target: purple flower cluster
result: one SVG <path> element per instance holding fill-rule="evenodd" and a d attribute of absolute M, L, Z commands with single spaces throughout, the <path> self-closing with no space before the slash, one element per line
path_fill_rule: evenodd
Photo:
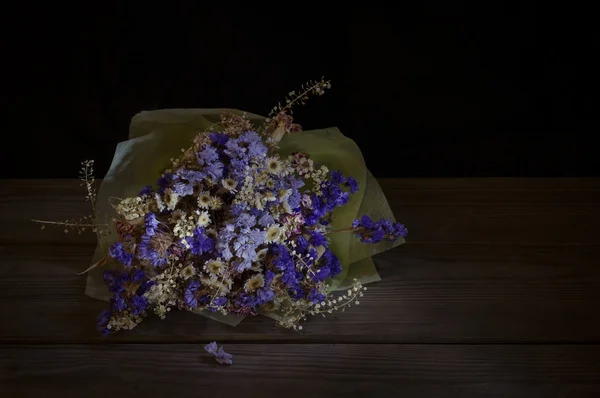
<path fill-rule="evenodd" d="M 377 243 L 385 239 L 391 241 L 395 241 L 399 236 L 407 237 L 408 231 L 403 224 L 395 223 L 388 219 L 381 219 L 375 223 L 369 216 L 364 215 L 359 219 L 354 221 L 352 225 L 355 230 L 357 238 L 358 236 L 362 243 Z"/>
<path fill-rule="evenodd" d="M 141 317 L 149 306 L 149 302 L 145 295 L 149 288 L 154 284 L 142 270 L 137 268 L 131 268 L 122 272 L 114 271 L 106 271 L 104 274 L 104 280 L 113 296 L 110 300 L 110 310 L 105 310 L 99 315 L 97 325 L 100 332 L 105 335 L 110 333 L 109 323 L 111 320 L 118 320 L 121 316 L 128 317 Z"/>
<path fill-rule="evenodd" d="M 289 311 L 288 305 L 319 305 L 327 299 L 329 280 L 342 273 L 342 264 L 330 247 L 328 235 L 338 232 L 331 227 L 332 215 L 336 208 L 345 205 L 359 188 L 357 180 L 315 164 L 307 153 L 295 153 L 284 159 L 276 153 L 267 136 L 259 134 L 240 117 L 230 117 L 223 127 L 226 133 L 218 132 L 198 136 L 189 150 L 185 150 L 171 169 L 157 180 L 156 188 L 149 186 L 142 188 L 137 197 L 125 199 L 116 208 L 118 215 L 118 240 L 109 249 L 109 257 L 124 266 L 124 272 L 105 273 L 105 281 L 113 294 L 110 310 L 100 315 L 98 326 L 103 333 L 131 328 L 151 310 L 163 319 L 171 307 L 187 310 L 253 315 L 261 311 Z M 372 243 L 407 235 L 404 226 L 389 220 L 372 221 L 367 215 L 351 226 L 362 242 Z M 216 347 L 210 346 L 213 355 L 227 359 Z"/>

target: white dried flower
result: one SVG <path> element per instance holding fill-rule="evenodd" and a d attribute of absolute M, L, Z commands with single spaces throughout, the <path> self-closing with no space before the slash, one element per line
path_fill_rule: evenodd
<path fill-rule="evenodd" d="M 197 224 L 200 227 L 204 227 L 211 223 L 211 219 L 209 213 L 206 211 L 204 211 L 199 214 Z"/>
<path fill-rule="evenodd" d="M 274 225 L 269 226 L 266 233 L 265 240 L 266 243 L 278 242 L 279 241 L 282 234 L 282 230 L 280 225 L 276 224 L 272 224 Z"/>

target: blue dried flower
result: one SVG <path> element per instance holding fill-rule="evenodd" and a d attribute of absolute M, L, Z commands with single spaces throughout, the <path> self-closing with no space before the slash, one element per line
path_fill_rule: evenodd
<path fill-rule="evenodd" d="M 223 347 L 218 347 L 216 342 L 211 342 L 204 347 L 205 350 L 213 356 L 218 363 L 226 365 L 232 365 L 232 355 L 224 351 Z"/>
<path fill-rule="evenodd" d="M 226 144 L 229 139 L 229 137 L 227 134 L 215 132 L 213 132 L 209 134 L 209 136 L 211 140 L 215 145 L 219 145 L 222 146 Z"/>
<path fill-rule="evenodd" d="M 139 197 L 146 195 L 153 195 L 154 191 L 152 186 L 150 185 L 146 185 L 148 186 L 143 187 L 138 194 Z"/>
<path fill-rule="evenodd" d="M 135 254 L 127 252 L 122 243 L 118 241 L 113 244 L 109 249 L 109 255 L 114 259 L 126 266 L 131 266 Z"/>

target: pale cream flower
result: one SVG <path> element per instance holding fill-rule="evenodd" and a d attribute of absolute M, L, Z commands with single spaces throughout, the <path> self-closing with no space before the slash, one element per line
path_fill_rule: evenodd
<path fill-rule="evenodd" d="M 265 238 L 266 243 L 278 242 L 279 241 L 282 234 L 282 232 L 281 228 L 278 224 L 274 224 L 268 227 Z"/>
<path fill-rule="evenodd" d="M 236 186 L 237 188 L 237 183 L 234 179 L 228 178 L 222 180 L 222 184 L 224 188 L 231 192 L 235 192 Z"/>
<path fill-rule="evenodd" d="M 263 199 L 267 202 L 271 201 L 275 201 L 276 199 L 275 195 L 272 192 L 268 191 L 263 194 Z"/>
<path fill-rule="evenodd" d="M 280 189 L 278 192 L 278 199 L 280 202 L 287 201 L 287 200 L 290 196 L 292 192 L 292 190 L 290 189 Z"/>
<path fill-rule="evenodd" d="M 209 194 L 205 192 L 199 194 L 197 201 L 199 207 L 204 209 L 208 209 L 210 206 L 212 198 L 210 194 Z"/>
<path fill-rule="evenodd" d="M 253 292 L 260 288 L 262 288 L 265 284 L 265 282 L 262 274 L 257 274 L 248 279 L 244 285 L 244 290 L 247 292 Z"/>
<path fill-rule="evenodd" d="M 181 270 L 181 274 L 183 277 L 183 278 L 187 280 L 190 277 L 194 275 L 195 275 L 195 269 L 193 265 L 191 263 Z"/>
<path fill-rule="evenodd" d="M 168 210 L 174 210 L 178 203 L 180 198 L 177 194 L 177 193 L 170 189 L 171 188 L 166 188 L 164 192 L 163 198 L 165 206 Z"/>
<path fill-rule="evenodd" d="M 282 170 L 283 166 L 281 160 L 280 160 L 276 157 L 271 157 L 267 159 L 266 167 L 267 166 L 268 171 L 273 174 L 280 174 Z"/>
<path fill-rule="evenodd" d="M 223 200 L 219 197 L 215 196 L 211 198 L 210 204 L 210 208 L 214 210 L 219 210 L 221 209 L 223 205 Z"/>
<path fill-rule="evenodd" d="M 225 268 L 225 263 L 222 261 L 218 259 L 214 259 L 205 263 L 204 268 L 208 273 L 215 275 L 220 275 L 224 272 Z"/>
<path fill-rule="evenodd" d="M 268 252 L 268 250 L 269 249 L 265 248 L 260 250 L 256 253 L 256 261 L 263 261 L 265 258 Z"/>
<path fill-rule="evenodd" d="M 200 212 L 198 219 L 197 224 L 199 227 L 204 227 L 211 223 L 211 219 L 209 213 L 206 211 L 202 211 L 204 212 Z"/>

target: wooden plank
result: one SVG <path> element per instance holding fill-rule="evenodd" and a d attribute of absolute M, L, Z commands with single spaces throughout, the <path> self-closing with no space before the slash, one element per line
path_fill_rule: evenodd
<path fill-rule="evenodd" d="M 600 202 L 600 179 L 381 179 L 380 183 L 397 219 L 405 223 L 410 231 L 409 240 L 414 242 L 529 243 L 598 243 L 597 225 L 600 221 L 598 206 Z M 77 180 L 5 180 L 0 191 L 0 216 L 4 221 L 0 227 L 0 243 L 25 244 L 29 242 L 60 244 L 83 244 L 96 242 L 93 234 L 63 234 L 60 229 L 48 228 L 42 231 L 28 220 L 35 218 L 53 220 L 62 220 L 89 214 L 89 205 L 84 200 L 84 193 Z"/>
<path fill-rule="evenodd" d="M 202 395 L 259 397 L 270 396 L 301 397 L 311 396 L 378 397 L 512 397 L 596 397 L 600 395 L 600 346 L 445 345 L 277 344 L 225 344 L 226 350 L 233 354 L 234 365 L 227 367 L 216 364 L 203 350 L 200 344 L 120 344 L 116 345 L 42 345 L 0 346 L 0 395 L 7 397 L 78 397 L 136 396 L 169 397 Z"/>
<path fill-rule="evenodd" d="M 275 327 L 273 321 L 264 317 L 250 317 L 234 328 L 194 314 L 175 312 L 164 322 L 150 316 L 135 331 L 111 336 L 108 341 L 144 341 L 171 342 L 212 340 L 247 341 L 436 343 L 543 342 L 600 342 L 600 320 L 595 315 L 600 305 L 600 291 L 597 287 L 600 280 L 600 245 L 499 245 L 410 243 L 375 258 L 383 280 L 370 286 L 360 304 L 342 313 L 331 315 L 326 318 L 316 317 L 307 322 L 301 334 Z M 0 268 L 0 342 L 9 343 L 28 342 L 91 342 L 106 341 L 95 331 L 95 317 L 107 304 L 84 296 L 85 278 L 76 276 L 75 272 L 85 267 L 93 251 L 92 246 L 0 246 L 3 264 Z"/>
<path fill-rule="evenodd" d="M 415 242 L 448 242 L 538 244 L 586 243 L 597 244 L 599 235 L 596 226 L 600 219 L 600 179 L 503 179 L 485 178 L 481 179 L 383 179 L 380 184 L 397 219 L 405 223 L 409 231 L 409 240 Z"/>

